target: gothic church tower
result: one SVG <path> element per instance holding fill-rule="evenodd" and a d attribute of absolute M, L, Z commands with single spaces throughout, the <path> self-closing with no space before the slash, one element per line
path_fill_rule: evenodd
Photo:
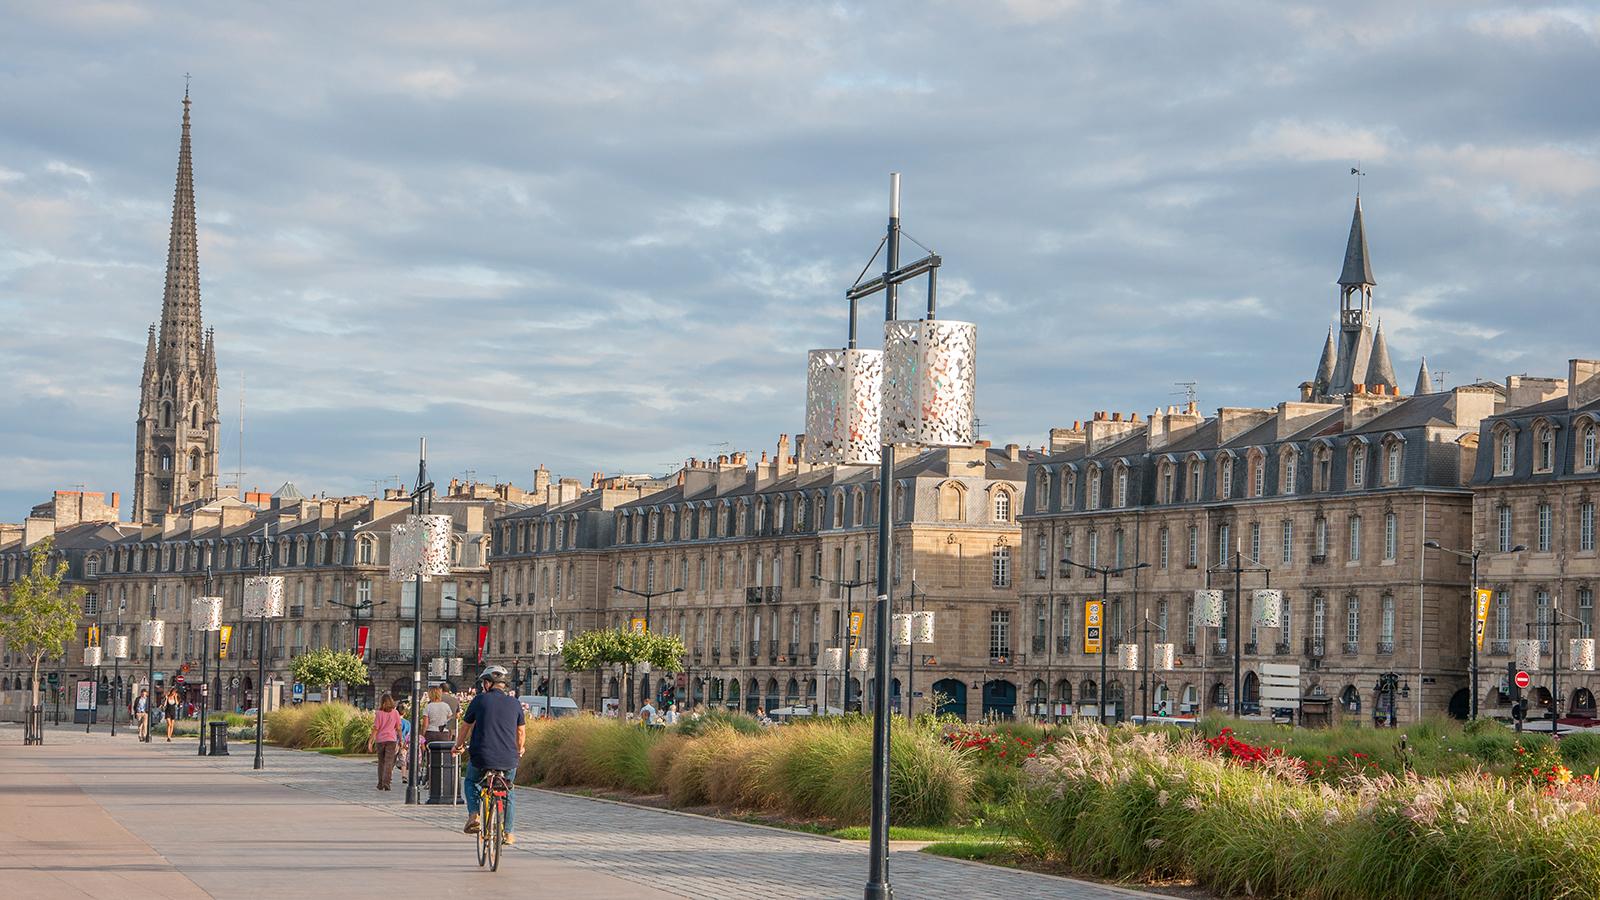
<path fill-rule="evenodd" d="M 166 513 L 218 497 L 219 425 L 214 333 L 202 327 L 197 252 L 197 236 L 190 138 L 190 102 L 186 88 L 183 104 L 182 129 L 160 327 L 149 327 L 137 421 L 133 522 L 159 523 Z"/>

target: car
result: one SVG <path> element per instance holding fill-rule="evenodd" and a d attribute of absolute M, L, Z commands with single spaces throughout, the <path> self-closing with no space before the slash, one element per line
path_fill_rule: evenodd
<path fill-rule="evenodd" d="M 550 698 L 550 706 L 554 718 L 576 715 L 579 711 L 577 704 L 571 698 L 559 697 Z M 519 702 L 527 708 L 529 715 L 540 718 L 545 712 L 547 698 L 543 695 L 523 695 L 518 697 Z"/>

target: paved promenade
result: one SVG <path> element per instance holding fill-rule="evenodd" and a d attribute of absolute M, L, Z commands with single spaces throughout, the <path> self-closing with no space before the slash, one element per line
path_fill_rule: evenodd
<path fill-rule="evenodd" d="M 251 770 L 252 747 L 235 744 L 229 758 L 198 757 L 193 741 L 141 745 L 127 737 L 51 728 L 44 747 L 23 747 L 17 726 L 0 726 L 0 879 L 7 897 L 356 897 L 551 896 L 565 898 L 859 898 L 866 870 L 866 845 L 529 789 L 518 789 L 517 847 L 508 849 L 496 874 L 477 868 L 471 840 L 459 832 L 462 808 L 405 806 L 399 778 L 392 793 L 375 792 L 373 763 L 268 747 L 264 771 Z M 890 855 L 891 878 L 899 898 L 1052 897 L 1092 900 L 1145 896 L 1121 889 L 953 861 L 905 850 Z"/>

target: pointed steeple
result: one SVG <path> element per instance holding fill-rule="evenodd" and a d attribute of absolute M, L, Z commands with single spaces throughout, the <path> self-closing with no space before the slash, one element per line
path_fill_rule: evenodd
<path fill-rule="evenodd" d="M 197 233 L 191 147 L 190 102 L 187 87 L 184 98 L 179 156 L 170 233 L 160 332 L 160 347 L 162 356 L 175 362 L 198 360 L 202 335 L 197 249 Z"/>
<path fill-rule="evenodd" d="M 1364 223 L 1359 194 L 1356 201 L 1346 249 L 1342 271 L 1338 281 L 1340 285 L 1347 288 L 1355 286 L 1371 286 L 1375 284 L 1368 256 L 1368 248 L 1364 230 Z"/>
<path fill-rule="evenodd" d="M 1418 396 L 1433 393 L 1432 377 L 1427 364 L 1425 355 L 1421 361 L 1413 394 Z"/>
<path fill-rule="evenodd" d="M 1313 382 L 1318 392 L 1326 392 L 1333 380 L 1336 363 L 1336 354 L 1335 343 L 1332 330 L 1330 327 L 1319 363 L 1316 375 Z"/>
<path fill-rule="evenodd" d="M 1366 382 L 1369 388 L 1380 386 L 1397 388 L 1397 380 L 1389 356 L 1380 320 L 1373 340 L 1369 357 L 1369 367 Z"/>
<path fill-rule="evenodd" d="M 146 350 L 141 385 L 145 400 L 153 397 L 156 383 L 157 348 L 156 327 L 152 323 L 148 329 Z"/>

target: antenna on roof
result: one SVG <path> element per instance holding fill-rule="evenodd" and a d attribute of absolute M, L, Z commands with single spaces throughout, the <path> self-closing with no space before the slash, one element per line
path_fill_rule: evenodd
<path fill-rule="evenodd" d="M 232 472 L 235 477 L 235 485 L 239 492 L 239 499 L 242 503 L 245 499 L 245 493 L 243 485 L 243 475 L 247 473 L 243 470 L 244 460 L 245 375 L 241 371 L 240 379 L 238 425 L 238 465 L 236 471 Z"/>
<path fill-rule="evenodd" d="M 1437 390 L 1442 393 L 1445 388 L 1446 375 L 1451 374 L 1446 370 L 1440 370 L 1434 375 L 1434 379 L 1437 384 Z"/>
<path fill-rule="evenodd" d="M 1197 395 L 1197 382 L 1175 382 L 1174 386 L 1182 388 L 1182 391 L 1174 392 L 1170 392 L 1174 395 L 1183 394 L 1187 403 L 1194 403 Z"/>

